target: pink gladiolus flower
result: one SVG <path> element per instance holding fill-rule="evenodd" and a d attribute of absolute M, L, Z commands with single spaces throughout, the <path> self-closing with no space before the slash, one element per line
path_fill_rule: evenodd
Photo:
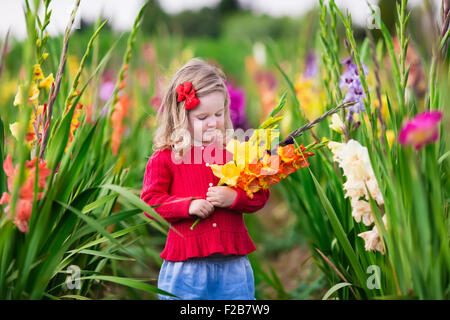
<path fill-rule="evenodd" d="M 442 117 L 442 112 L 438 111 L 426 111 L 419 114 L 414 118 L 406 123 L 403 127 L 399 135 L 399 140 L 400 144 L 414 146 L 416 150 L 417 150 L 428 144 L 437 140 L 439 135 L 438 124 Z"/>
<path fill-rule="evenodd" d="M 14 224 L 17 226 L 20 231 L 24 233 L 28 233 L 29 232 L 29 228 L 28 223 L 30 219 L 32 211 L 33 203 L 32 201 L 20 198 L 18 201 L 16 211 L 16 215 L 14 220 Z"/>
<path fill-rule="evenodd" d="M 38 179 L 38 190 L 46 187 L 46 179 L 51 174 L 51 170 L 46 167 L 47 163 L 41 159 L 38 160 L 35 156 L 31 161 L 25 161 L 25 173 L 26 179 L 20 188 L 16 206 L 14 223 L 21 232 L 28 233 L 29 231 L 28 225 L 32 212 L 34 197 L 34 188 L 36 177 L 36 171 L 35 169 L 36 161 L 38 161 L 38 168 L 39 172 Z M 8 213 L 8 218 L 11 218 L 10 206 L 11 196 L 10 194 L 13 189 L 13 180 L 17 174 L 18 170 L 18 164 L 14 167 L 12 163 L 12 156 L 9 154 L 4 161 L 3 166 L 4 171 L 8 178 L 7 183 L 9 192 L 4 192 L 0 199 L 0 204 L 7 204 L 4 211 Z M 39 200 L 43 197 L 43 192 L 37 192 L 37 199 Z"/>
<path fill-rule="evenodd" d="M 115 87 L 115 84 L 111 81 L 105 81 L 100 87 L 99 91 L 99 95 L 100 97 L 103 101 L 107 101 L 112 95 L 114 91 Z"/>
<path fill-rule="evenodd" d="M 7 203 L 10 201 L 10 197 L 8 193 L 6 192 L 5 191 L 0 199 L 0 204 Z"/>

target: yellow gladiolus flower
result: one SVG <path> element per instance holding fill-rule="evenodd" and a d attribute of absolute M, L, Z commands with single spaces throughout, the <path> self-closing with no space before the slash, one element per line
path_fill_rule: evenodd
<path fill-rule="evenodd" d="M 77 73 L 79 66 L 78 58 L 74 55 L 69 55 L 67 58 L 67 62 L 69 74 L 73 79 Z"/>
<path fill-rule="evenodd" d="M 30 88 L 29 96 L 28 99 L 30 103 L 37 104 L 37 102 L 39 95 L 40 92 L 38 88 L 36 83 L 33 82 Z"/>
<path fill-rule="evenodd" d="M 34 136 L 34 132 L 33 121 L 29 120 L 31 121 L 28 124 L 27 131 L 25 135 L 25 144 L 29 147 L 31 146 L 32 140 Z M 20 123 L 16 122 L 11 124 L 10 125 L 9 127 L 12 134 L 18 142 L 19 140 L 19 124 Z"/>
<path fill-rule="evenodd" d="M 386 135 L 386 139 L 389 146 L 391 148 L 394 141 L 395 141 L 396 135 L 395 137 L 395 132 L 392 130 L 386 130 L 385 135 Z M 381 136 L 381 131 L 379 128 L 378 133 L 378 137 L 380 140 Z"/>
<path fill-rule="evenodd" d="M 243 166 L 241 165 L 235 165 L 235 163 L 230 161 L 224 165 L 220 165 L 214 164 L 210 165 L 210 167 L 215 175 L 221 179 L 220 182 L 225 184 L 229 186 L 235 186 L 243 168 Z"/>
<path fill-rule="evenodd" d="M 10 130 L 13 136 L 18 140 L 18 137 L 19 123 L 17 122 L 10 124 Z"/>
<path fill-rule="evenodd" d="M 323 111 L 324 105 L 323 107 L 324 96 L 323 92 L 316 87 L 313 79 L 304 78 L 300 75 L 299 75 L 294 85 L 295 92 L 300 104 L 301 108 L 308 119 L 314 119 L 318 117 Z"/>
<path fill-rule="evenodd" d="M 256 129 L 253 133 L 247 142 L 242 142 L 233 139 L 228 142 L 226 149 L 233 154 L 233 161 L 240 165 L 254 164 L 260 159 L 264 156 L 266 149 L 271 149 L 274 140 L 279 138 L 279 131 L 275 131 L 270 129 Z"/>
<path fill-rule="evenodd" d="M 39 88 L 45 88 L 49 90 L 50 89 L 52 84 L 54 81 L 53 73 L 52 73 L 49 75 L 39 83 Z"/>
<path fill-rule="evenodd" d="M 43 77 L 43 73 L 40 65 L 39 64 L 35 64 L 33 68 L 33 80 L 41 80 L 45 77 Z"/>
<path fill-rule="evenodd" d="M 37 100 L 39 96 L 39 90 L 35 82 L 33 82 L 30 87 L 28 95 L 28 102 L 33 103 L 37 102 Z M 19 86 L 18 91 L 15 97 L 13 105 L 16 106 L 17 106 L 23 103 L 22 98 L 22 86 Z"/>
<path fill-rule="evenodd" d="M 22 104 L 22 90 L 20 85 L 19 87 L 15 97 L 13 104 L 14 106 L 18 106 L 18 105 Z"/>
<path fill-rule="evenodd" d="M 394 141 L 395 141 L 396 135 L 395 137 L 395 132 L 392 130 L 387 130 L 386 132 L 386 136 L 389 147 L 391 148 Z"/>
<path fill-rule="evenodd" d="M 257 159 L 257 151 L 256 146 L 251 144 L 247 142 L 242 142 L 232 139 L 227 144 L 226 149 L 233 154 L 233 158 L 234 162 L 238 165 L 244 166 L 250 163 L 255 163 Z"/>

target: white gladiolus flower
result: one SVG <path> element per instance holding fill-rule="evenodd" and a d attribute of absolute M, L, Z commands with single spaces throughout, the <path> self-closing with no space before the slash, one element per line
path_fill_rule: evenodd
<path fill-rule="evenodd" d="M 337 113 L 334 113 L 331 118 L 331 123 L 329 126 L 331 129 L 339 133 L 340 134 L 342 134 L 345 127 L 345 125 Z"/>
<path fill-rule="evenodd" d="M 336 142 L 334 141 L 330 141 L 327 146 L 330 148 L 333 154 L 333 160 L 339 163 L 341 160 L 342 162 L 342 156 L 344 152 L 345 146 L 345 144 Z"/>
<path fill-rule="evenodd" d="M 384 202 L 383 197 L 379 188 L 378 185 L 376 178 L 372 175 L 366 182 L 366 184 L 372 198 L 380 205 L 384 204 Z"/>
<path fill-rule="evenodd" d="M 361 146 L 358 142 L 354 140 L 350 140 L 346 145 L 345 152 L 341 155 L 342 159 L 340 165 L 348 179 L 360 181 L 366 180 L 373 175 L 373 171 L 370 163 L 370 159 L 368 153 L 367 148 Z"/>
<path fill-rule="evenodd" d="M 368 231 L 358 234 L 358 236 L 364 239 L 365 243 L 365 250 L 368 251 L 372 250 L 373 251 L 378 251 L 382 253 L 383 254 L 385 254 L 385 252 L 382 241 L 377 228 L 375 225 L 372 230 Z M 383 223 L 387 229 L 386 222 L 386 215 L 384 215 L 382 219 Z"/>
<path fill-rule="evenodd" d="M 385 203 L 374 174 L 367 148 L 362 146 L 358 141 L 350 140 L 346 143 L 340 143 L 331 141 L 327 144 L 333 154 L 333 160 L 336 161 L 343 170 L 346 180 L 343 187 L 346 192 L 345 197 L 349 197 L 351 201 L 352 211 L 352 215 L 356 222 L 361 222 L 368 227 L 374 223 L 374 219 L 369 201 L 369 193 L 379 206 Z M 371 230 L 357 235 L 364 239 L 366 250 L 375 250 L 384 254 L 384 249 L 376 226 Z M 383 221 L 386 226 L 385 215 Z"/>
<path fill-rule="evenodd" d="M 383 198 L 373 171 L 368 153 L 367 148 L 362 146 L 356 140 L 349 140 L 347 144 L 331 141 L 327 144 L 333 154 L 333 160 L 336 161 L 343 170 L 347 180 L 344 184 L 344 188 L 347 192 L 345 197 L 356 198 L 358 201 L 360 197 L 365 197 L 367 201 L 369 197 L 366 189 L 366 185 L 371 196 L 376 200 L 379 205 L 383 204 Z"/>
<path fill-rule="evenodd" d="M 367 201 L 361 200 L 356 200 L 352 199 L 351 201 L 352 209 L 352 216 L 354 217 L 355 221 L 359 223 L 359 222 L 363 221 L 364 225 L 369 226 L 374 222 L 370 205 Z"/>
<path fill-rule="evenodd" d="M 346 191 L 345 197 L 347 198 L 349 197 L 352 199 L 359 199 L 360 197 L 364 197 L 366 193 L 364 184 L 362 181 L 358 181 L 347 179 L 343 186 Z"/>
<path fill-rule="evenodd" d="M 379 235 L 376 226 L 372 229 L 372 230 L 358 234 L 358 236 L 364 239 L 365 243 L 365 250 L 368 251 L 378 251 L 382 253 L 383 254 L 385 254 L 383 246 Z"/>

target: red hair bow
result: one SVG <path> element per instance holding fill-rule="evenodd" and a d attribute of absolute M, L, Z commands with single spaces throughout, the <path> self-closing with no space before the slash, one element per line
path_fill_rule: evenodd
<path fill-rule="evenodd" d="M 180 101 L 186 100 L 185 103 L 185 109 L 188 110 L 196 107 L 200 102 L 200 100 L 196 97 L 195 92 L 195 87 L 194 89 L 191 82 L 184 82 L 183 84 L 179 84 L 176 90 L 178 96 L 177 97 L 177 102 L 182 102 Z"/>

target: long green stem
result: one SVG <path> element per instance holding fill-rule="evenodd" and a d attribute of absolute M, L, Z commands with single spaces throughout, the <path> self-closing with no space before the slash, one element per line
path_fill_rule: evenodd
<path fill-rule="evenodd" d="M 74 95 L 74 93 L 78 85 L 79 79 L 83 70 L 86 60 L 91 50 L 94 41 L 97 37 L 99 33 L 104 26 L 108 21 L 109 20 L 105 20 L 95 31 L 93 35 L 91 37 L 89 41 L 85 52 L 82 58 L 78 69 L 73 81 L 71 89 L 69 95 L 68 95 L 66 100 L 65 107 L 68 108 L 73 99 Z"/>
<path fill-rule="evenodd" d="M 76 14 L 80 4 L 80 0 L 77 0 L 72 11 L 70 18 L 65 30 L 61 55 L 58 70 L 56 75 L 55 82 L 50 91 L 50 96 L 48 105 L 46 111 L 44 115 L 44 123 L 47 128 L 44 132 L 44 136 L 42 140 L 42 145 L 40 151 L 39 157 L 43 159 L 49 137 L 51 126 L 51 122 L 54 104 L 58 95 L 60 87 L 66 61 L 66 57 L 68 48 L 69 38 L 75 18 Z M 47 120 L 49 124 L 47 127 Z"/>
<path fill-rule="evenodd" d="M 129 66 L 129 62 L 131 58 L 132 53 L 137 32 L 138 29 L 141 23 L 142 18 L 145 11 L 145 9 L 149 2 L 146 2 L 141 8 L 134 22 L 131 33 L 128 39 L 126 51 L 123 60 L 121 68 L 119 74 L 112 96 L 113 95 L 112 104 L 113 109 L 118 100 L 118 94 L 121 89 L 122 83 L 124 81 L 125 73 Z"/>

